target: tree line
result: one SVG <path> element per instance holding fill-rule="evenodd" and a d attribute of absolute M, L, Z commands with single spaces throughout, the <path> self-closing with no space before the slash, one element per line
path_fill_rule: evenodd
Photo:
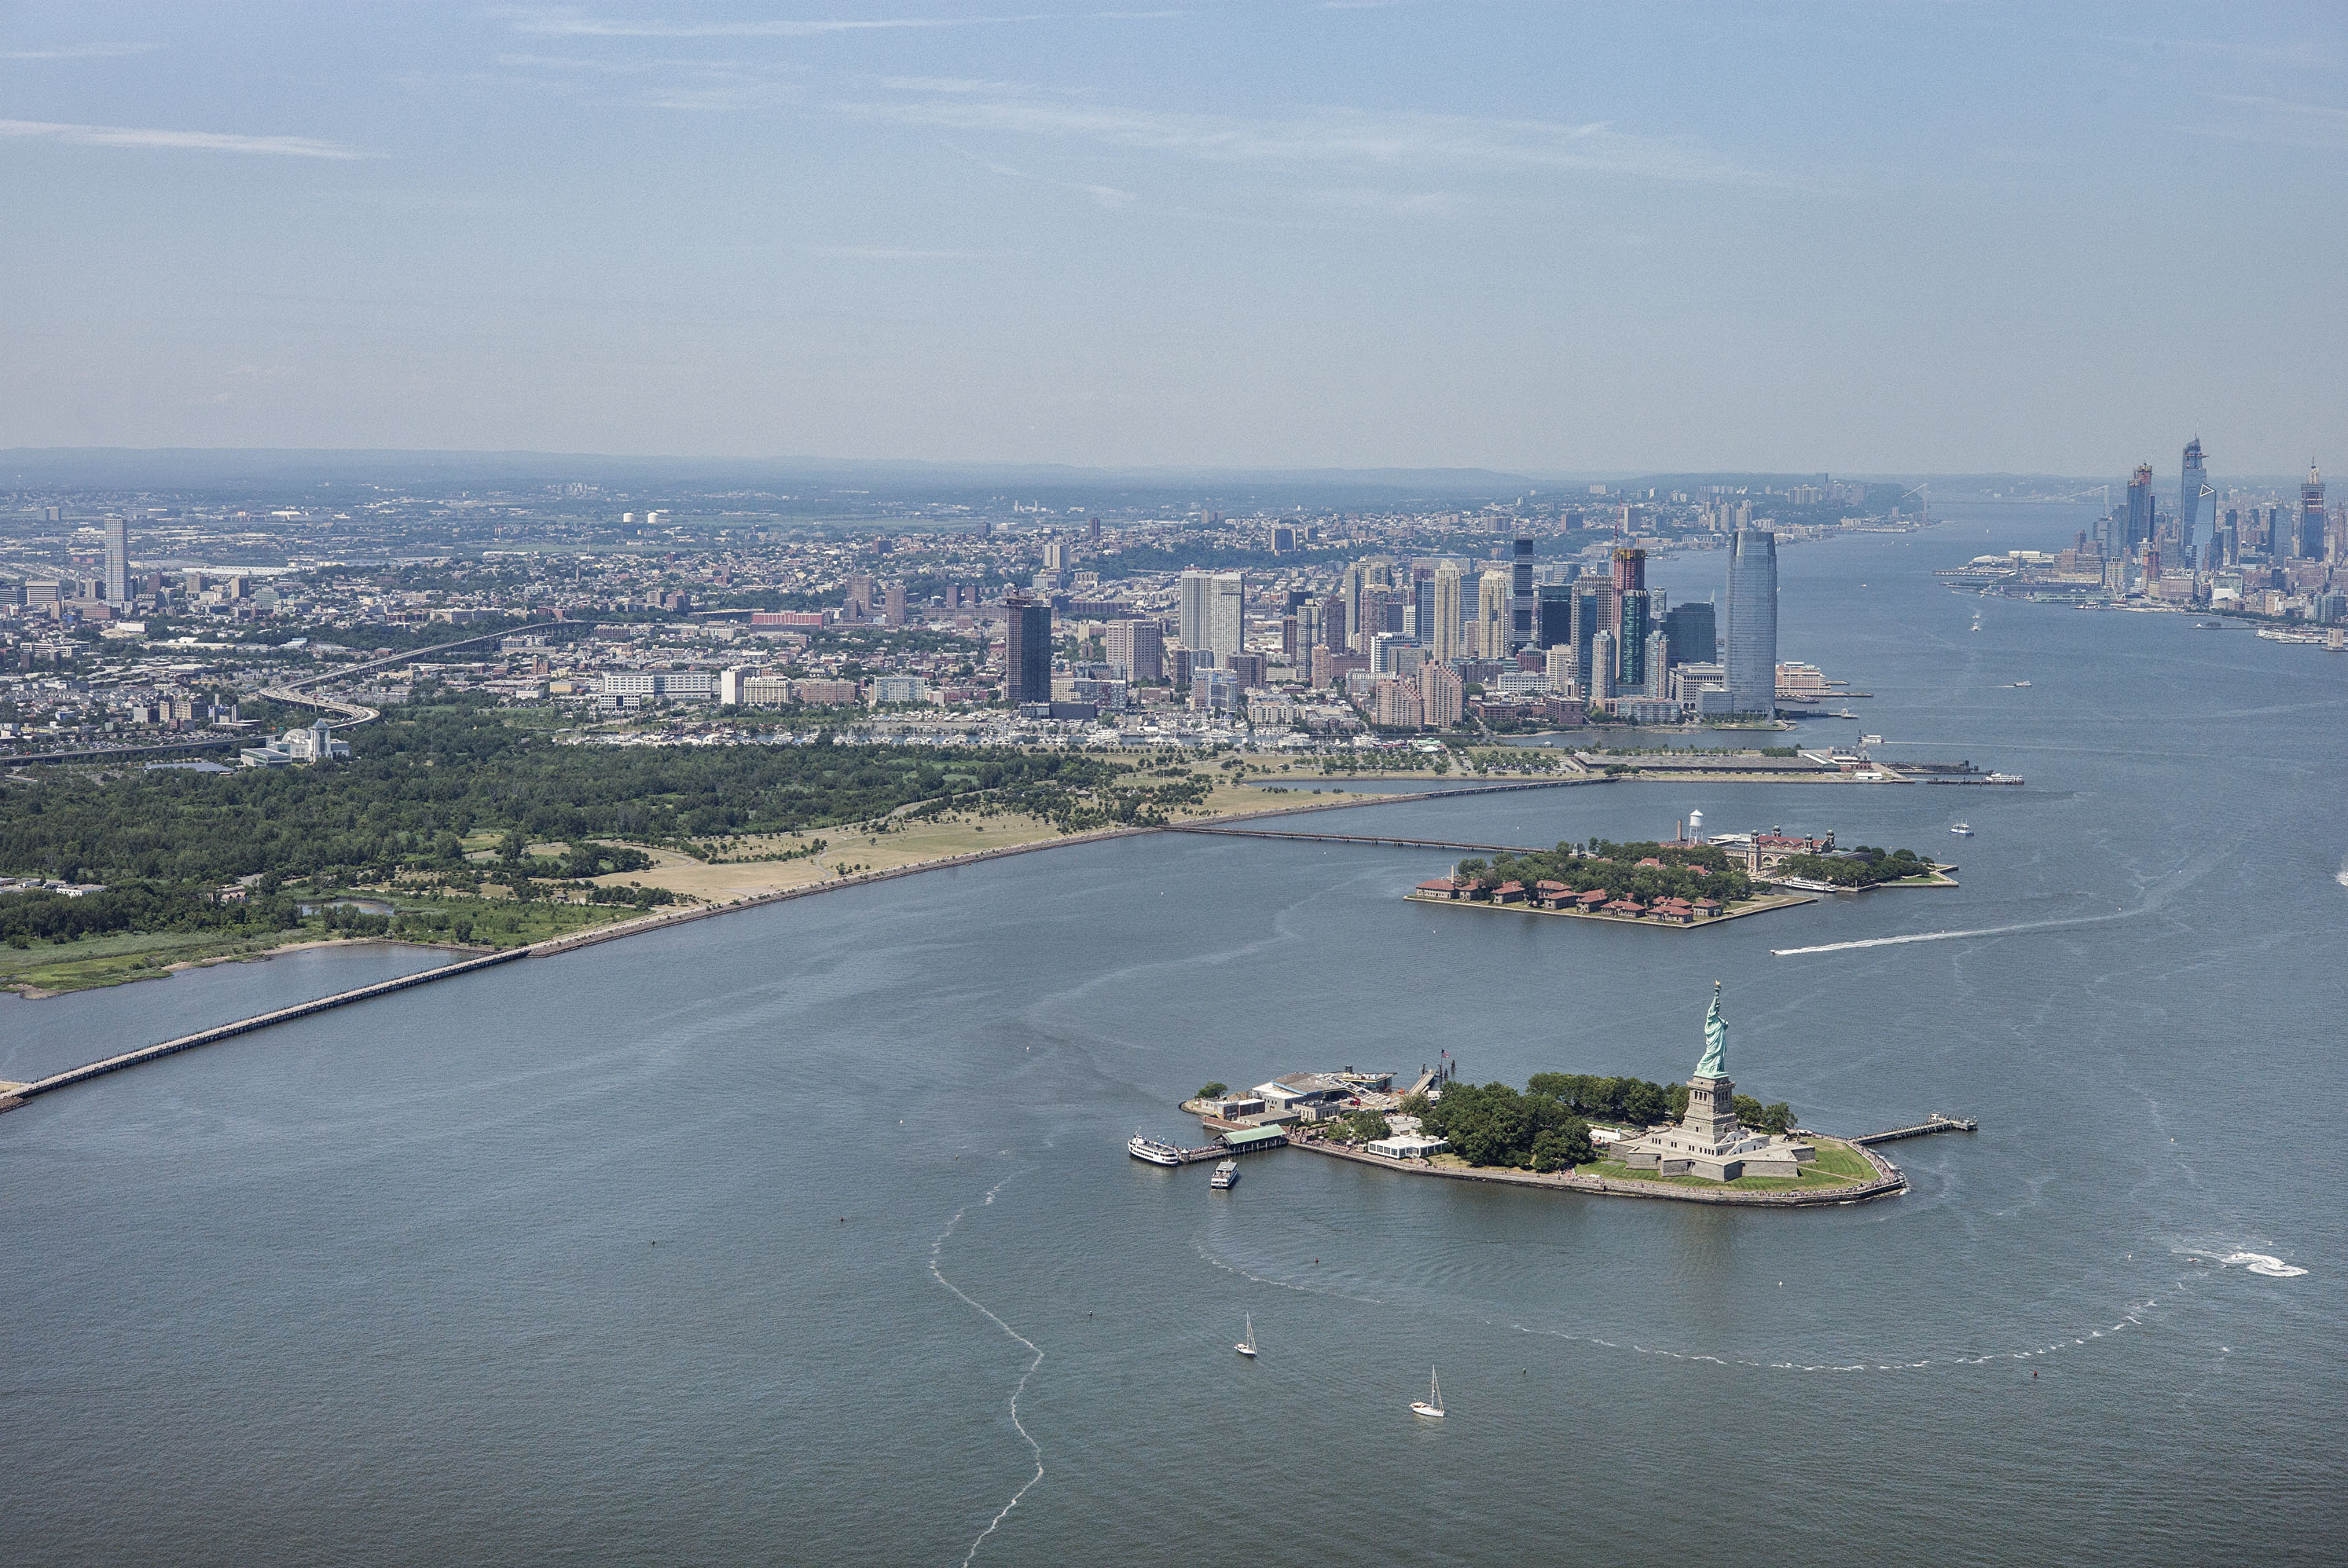
<path fill-rule="evenodd" d="M 1709 898 L 1726 905 L 1752 897 L 1752 881 L 1725 851 L 1711 845 L 1646 842 L 1617 843 L 1594 837 L 1582 846 L 1561 842 L 1553 851 L 1462 861 L 1457 871 L 1487 892 L 1512 880 L 1531 887 L 1540 880 L 1558 882 L 1579 893 L 1603 890 L 1613 899 L 1632 898 L 1646 904 L 1669 896 L 1693 900 Z M 1638 864 L 1649 858 L 1660 863 L 1654 866 Z"/>

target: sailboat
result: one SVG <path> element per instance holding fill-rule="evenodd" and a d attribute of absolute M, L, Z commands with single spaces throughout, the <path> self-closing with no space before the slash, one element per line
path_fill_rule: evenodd
<path fill-rule="evenodd" d="M 1427 1399 L 1413 1401 L 1410 1408 L 1416 1415 L 1441 1419 L 1445 1415 L 1438 1380 L 1436 1377 L 1435 1369 L 1430 1368 L 1430 1392 Z"/>
<path fill-rule="evenodd" d="M 1244 1337 L 1233 1347 L 1239 1354 L 1249 1358 L 1255 1358 L 1258 1353 L 1252 1332 L 1251 1315 L 1246 1317 L 1246 1329 Z"/>

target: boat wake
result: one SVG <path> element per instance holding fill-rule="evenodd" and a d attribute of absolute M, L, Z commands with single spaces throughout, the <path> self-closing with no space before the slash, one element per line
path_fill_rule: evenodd
<path fill-rule="evenodd" d="M 963 1568 L 969 1568 L 983 1542 L 1014 1510 L 1028 1491 L 1044 1478 L 1045 1469 L 1041 1447 L 1021 1421 L 1018 1406 L 1021 1394 L 1045 1356 L 1042 1350 L 994 1312 L 962 1289 L 943 1274 L 941 1265 L 942 1249 L 973 1204 L 957 1210 L 932 1243 L 928 1271 L 938 1284 L 997 1327 L 1003 1333 L 1030 1352 L 1032 1358 L 1014 1385 L 1008 1402 L 1012 1424 L 1031 1450 L 1035 1466 L 1034 1474 L 1024 1482 L 973 1540 L 963 1561 Z M 991 1187 L 975 1206 L 991 1206 L 1001 1190 L 1017 1173 Z"/>
<path fill-rule="evenodd" d="M 2348 859 L 2343 859 L 2342 866 L 2335 874 L 2335 881 L 2343 886 L 2348 886 Z"/>

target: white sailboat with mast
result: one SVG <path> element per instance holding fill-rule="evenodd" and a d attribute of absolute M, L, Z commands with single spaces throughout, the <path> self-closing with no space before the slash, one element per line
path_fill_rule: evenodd
<path fill-rule="evenodd" d="M 1256 1358 L 1258 1353 L 1252 1332 L 1251 1315 L 1247 1315 L 1246 1319 L 1246 1329 L 1242 1340 L 1237 1343 L 1234 1348 L 1238 1354 L 1251 1359 Z"/>
<path fill-rule="evenodd" d="M 1443 1419 L 1445 1413 L 1439 1384 L 1435 1368 L 1430 1367 L 1430 1391 L 1427 1399 L 1412 1402 L 1410 1409 L 1416 1415 L 1436 1419 Z"/>

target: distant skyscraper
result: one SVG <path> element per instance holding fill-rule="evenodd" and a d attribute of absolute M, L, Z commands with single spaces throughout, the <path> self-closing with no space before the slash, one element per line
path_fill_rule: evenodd
<path fill-rule="evenodd" d="M 2307 479 L 2302 485 L 2301 509 L 2297 532 L 2297 556 L 2302 559 L 2321 559 L 2323 554 L 2326 519 L 2325 486 L 2312 460 Z"/>
<path fill-rule="evenodd" d="M 1504 657 L 1509 651 L 1512 599 L 1512 572 L 1496 568 L 1481 574 L 1478 584 L 1477 616 L 1479 630 L 1476 653 L 1486 660 Z"/>
<path fill-rule="evenodd" d="M 1643 693 L 1648 682 L 1646 657 L 1650 631 L 1653 630 L 1649 623 L 1650 599 L 1644 591 L 1622 593 L 1617 607 L 1619 620 L 1616 630 L 1617 668 L 1614 687 L 1618 693 Z"/>
<path fill-rule="evenodd" d="M 1117 670 L 1121 678 L 1133 682 L 1154 682 L 1164 678 L 1164 644 L 1161 626 L 1155 620 L 1122 620 L 1110 622 L 1105 631 L 1105 651 L 1107 661 Z"/>
<path fill-rule="evenodd" d="M 1591 692 L 1595 661 L 1595 637 L 1605 629 L 1608 593 L 1599 584 L 1586 582 L 1577 585 L 1572 603 L 1571 640 L 1576 657 L 1577 689 L 1585 693 Z"/>
<path fill-rule="evenodd" d="M 2127 492 L 2126 533 L 2121 544 L 2125 553 L 2135 553 L 2150 537 L 2154 527 L 2152 482 L 2154 472 L 2147 462 L 2138 466 Z"/>
<path fill-rule="evenodd" d="M 106 599 L 116 604 L 127 602 L 129 598 L 129 577 L 128 523 L 120 514 L 108 514 L 104 520 L 104 535 L 106 552 Z"/>
<path fill-rule="evenodd" d="M 1005 698 L 1013 704 L 1051 701 L 1052 647 L 1050 604 L 1030 600 L 1015 592 L 1006 597 Z"/>
<path fill-rule="evenodd" d="M 1512 653 L 1534 644 L 1536 639 L 1534 582 L 1535 542 L 1529 535 L 1519 532 L 1514 538 L 1512 550 L 1510 625 L 1507 651 Z"/>
<path fill-rule="evenodd" d="M 1232 572 L 1214 574 L 1209 589 L 1204 647 L 1220 656 L 1240 653 L 1244 648 L 1244 580 L 1241 573 Z"/>
<path fill-rule="evenodd" d="M 1644 663 L 1645 676 L 1643 693 L 1648 698 L 1659 700 L 1667 697 L 1668 639 L 1662 630 L 1649 632 L 1646 641 Z"/>
<path fill-rule="evenodd" d="M 1445 663 L 1460 658 L 1465 586 L 1460 569 L 1447 563 L 1437 569 L 1433 579 L 1431 625 L 1422 624 L 1420 641 L 1428 647 L 1432 660 Z"/>
<path fill-rule="evenodd" d="M 1570 645 L 1572 585 L 1569 584 L 1542 584 L 1537 589 L 1535 647 L 1544 650 Z"/>
<path fill-rule="evenodd" d="M 1672 664 L 1715 662 L 1717 656 L 1714 604 L 1706 601 L 1694 601 L 1675 606 L 1663 618 L 1663 627 L 1669 645 L 1668 659 Z"/>
<path fill-rule="evenodd" d="M 2188 443 L 2183 452 L 2178 508 L 2178 531 L 2180 541 L 2188 548 L 2196 542 L 2196 532 L 2204 497 L 2210 492 L 2207 485 L 2203 450 L 2198 436 Z"/>
<path fill-rule="evenodd" d="M 1774 712 L 1776 656 L 1776 574 L 1774 535 L 1764 530 L 1736 529 L 1729 535 L 1728 567 L 1722 637 L 1725 678 L 1733 712 L 1766 714 Z"/>
<path fill-rule="evenodd" d="M 1192 569 L 1182 572 L 1179 580 L 1178 638 L 1185 648 L 1197 651 L 1207 648 L 1210 601 L 1213 573 Z"/>
<path fill-rule="evenodd" d="M 1596 631 L 1592 641 L 1591 676 L 1583 689 L 1590 702 L 1601 702 L 1615 695 L 1613 671 L 1615 661 L 1615 641 L 1612 632 L 1602 630 Z"/>

